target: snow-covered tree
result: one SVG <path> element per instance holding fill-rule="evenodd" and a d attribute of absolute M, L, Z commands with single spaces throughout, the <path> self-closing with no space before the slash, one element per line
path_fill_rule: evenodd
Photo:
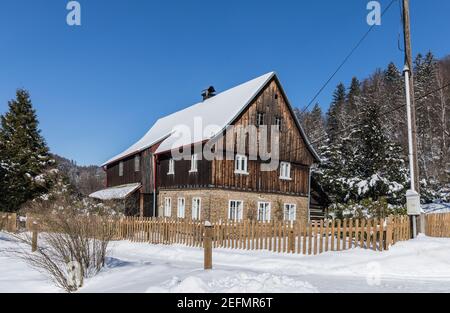
<path fill-rule="evenodd" d="M 306 112 L 302 113 L 297 110 L 296 114 L 300 121 L 311 143 L 317 148 L 327 139 L 327 133 L 326 131 L 325 120 L 320 106 L 317 102 L 310 112 Z"/>
<path fill-rule="evenodd" d="M 2 192 L 0 194 L 0 210 L 7 211 L 14 211 L 19 210 L 21 205 L 27 201 L 46 192 L 50 186 L 50 181 L 47 176 L 48 171 L 54 162 L 49 155 L 49 150 L 38 128 L 38 120 L 29 95 L 27 91 L 21 89 L 16 92 L 16 99 L 9 101 L 9 111 L 3 116 L 1 116 L 0 139 L 0 164 L 2 168 L 2 178 L 0 182 Z"/>
<path fill-rule="evenodd" d="M 336 89 L 333 94 L 333 100 L 327 113 L 327 132 L 330 139 L 330 143 L 334 143 L 335 141 L 339 140 L 340 136 L 340 132 L 345 126 L 344 121 L 345 111 L 346 97 L 347 97 L 346 93 L 346 89 L 343 83 L 339 83 Z"/>

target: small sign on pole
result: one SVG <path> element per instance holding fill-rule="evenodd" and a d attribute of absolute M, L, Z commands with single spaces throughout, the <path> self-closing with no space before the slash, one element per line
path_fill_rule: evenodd
<path fill-rule="evenodd" d="M 407 211 L 408 215 L 413 216 L 419 216 L 421 213 L 420 199 L 420 195 L 416 192 L 412 190 L 408 190 L 406 194 L 407 202 Z"/>

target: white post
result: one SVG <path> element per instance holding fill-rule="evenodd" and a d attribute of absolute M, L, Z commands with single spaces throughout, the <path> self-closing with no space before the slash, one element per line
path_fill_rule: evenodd
<path fill-rule="evenodd" d="M 410 180 L 410 190 L 407 191 L 407 200 L 408 214 L 412 216 L 413 236 L 415 238 L 417 233 L 416 216 L 420 214 L 420 195 L 416 192 L 415 187 L 414 163 L 413 142 L 411 108 L 410 85 L 410 68 L 406 64 L 404 69 L 405 81 L 405 90 L 406 94 L 407 114 L 408 134 L 409 154 Z"/>

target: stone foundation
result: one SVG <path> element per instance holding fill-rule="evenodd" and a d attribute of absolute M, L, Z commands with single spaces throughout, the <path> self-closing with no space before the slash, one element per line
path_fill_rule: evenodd
<path fill-rule="evenodd" d="M 164 217 L 164 198 L 171 198 L 172 205 L 171 208 L 171 217 L 177 218 L 177 205 L 179 197 L 185 198 L 185 217 L 191 220 L 192 214 L 192 200 L 195 196 L 201 198 L 201 220 L 216 221 L 228 219 L 229 200 L 238 200 L 243 201 L 243 219 L 256 220 L 257 212 L 258 202 L 267 202 L 271 203 L 271 220 L 283 220 L 283 210 L 284 204 L 296 204 L 296 221 L 307 221 L 308 217 L 308 197 L 303 197 L 273 194 L 259 193 L 214 189 L 200 189 L 198 190 L 161 190 L 158 195 L 158 202 L 157 212 L 159 217 Z"/>

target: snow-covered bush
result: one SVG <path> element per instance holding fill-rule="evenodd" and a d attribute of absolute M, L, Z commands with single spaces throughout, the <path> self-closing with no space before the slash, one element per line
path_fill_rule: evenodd
<path fill-rule="evenodd" d="M 34 253 L 22 250 L 11 251 L 23 259 L 32 266 L 48 275 L 57 286 L 69 292 L 75 291 L 83 285 L 84 279 L 97 274 L 105 264 L 105 260 L 109 243 L 113 236 L 113 229 L 108 227 L 108 223 L 114 223 L 115 216 L 109 214 L 109 208 L 103 205 L 95 205 L 84 199 L 79 200 L 69 196 L 62 196 L 51 201 L 43 200 L 31 202 L 28 212 L 31 218 L 36 221 L 40 232 L 38 250 Z M 30 235 L 16 237 L 29 246 L 32 246 L 32 239 Z"/>
<path fill-rule="evenodd" d="M 401 205 L 393 205 L 389 204 L 386 198 L 382 197 L 375 201 L 369 198 L 357 202 L 351 201 L 345 204 L 332 204 L 329 209 L 329 214 L 331 218 L 341 219 L 348 218 L 354 218 L 358 219 L 363 218 L 385 218 L 392 215 L 406 215 L 406 207 Z"/>

